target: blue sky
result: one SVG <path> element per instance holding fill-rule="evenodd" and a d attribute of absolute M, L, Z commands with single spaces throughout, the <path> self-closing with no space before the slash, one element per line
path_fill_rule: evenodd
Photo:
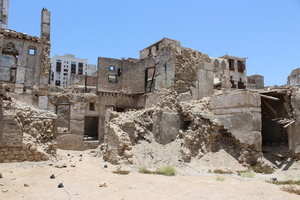
<path fill-rule="evenodd" d="M 265 76 L 265 86 L 280 85 L 285 84 L 288 76 L 293 69 L 300 67 L 298 60 L 300 56 L 300 0 L 184 0 L 83 0 L 10 0 L 8 28 L 34 36 L 40 36 L 40 14 L 43 7 L 47 8 L 51 13 L 51 57 L 55 55 L 74 54 L 79 58 L 89 59 L 89 64 L 97 64 L 97 57 L 123 58 L 138 58 L 140 50 L 165 37 L 180 41 L 182 46 L 195 49 L 212 57 L 218 57 L 226 54 L 241 57 L 247 57 L 247 75 L 259 74 Z"/>

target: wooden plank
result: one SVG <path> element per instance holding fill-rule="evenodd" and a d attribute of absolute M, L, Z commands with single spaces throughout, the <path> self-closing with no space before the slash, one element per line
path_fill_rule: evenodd
<path fill-rule="evenodd" d="M 267 107 L 272 113 L 273 111 L 273 114 L 277 115 L 277 112 L 266 102 L 263 98 L 262 101 Z"/>
<path fill-rule="evenodd" d="M 260 95 L 261 97 L 272 100 L 278 101 L 279 99 L 279 98 L 265 95 L 261 94 Z"/>
<path fill-rule="evenodd" d="M 286 128 L 295 122 L 295 120 L 292 121 L 284 126 L 282 127 L 285 128 Z"/>

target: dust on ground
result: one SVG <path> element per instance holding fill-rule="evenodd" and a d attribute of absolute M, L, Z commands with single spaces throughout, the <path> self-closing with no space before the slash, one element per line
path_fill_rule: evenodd
<path fill-rule="evenodd" d="M 174 164 L 177 170 L 177 174 L 171 177 L 162 175 L 142 174 L 138 172 L 139 165 L 122 165 L 122 170 L 126 170 L 130 171 L 129 175 L 122 175 L 111 173 L 118 167 L 103 161 L 102 157 L 97 154 L 95 150 L 77 151 L 58 150 L 56 159 L 40 162 L 6 163 L 0 163 L 0 172 L 3 176 L 0 179 L 0 199 L 95 199 L 181 199 L 185 200 L 202 199 L 292 199 L 299 199 L 298 195 L 285 192 L 279 188 L 283 187 L 265 182 L 275 177 L 279 180 L 296 179 L 300 180 L 300 165 L 299 161 L 294 161 L 287 171 L 282 168 L 277 169 L 275 173 L 270 175 L 260 174 L 256 173 L 254 178 L 248 178 L 240 176 L 235 172 L 232 174 L 216 174 L 209 172 L 218 167 L 222 167 L 227 166 L 228 169 L 235 170 L 243 168 L 240 164 L 224 151 L 220 151 L 207 154 L 200 159 L 196 159 L 187 164 Z M 151 149 L 145 144 L 136 145 L 142 153 L 136 159 L 142 161 L 146 165 L 156 168 L 176 160 L 176 155 L 169 157 L 172 150 L 172 146 L 155 144 Z M 144 155 L 151 156 L 151 154 L 165 154 L 165 157 L 161 155 L 161 161 L 154 161 L 148 158 L 139 159 Z M 61 182 L 64 188 L 57 188 Z M 51 174 L 55 175 L 55 179 L 50 179 Z M 163 147 L 166 151 L 161 151 Z M 98 187 L 101 185 L 105 187 Z"/>

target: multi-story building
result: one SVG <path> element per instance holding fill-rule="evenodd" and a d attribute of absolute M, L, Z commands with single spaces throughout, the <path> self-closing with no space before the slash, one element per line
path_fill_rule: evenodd
<path fill-rule="evenodd" d="M 292 71 L 288 77 L 287 78 L 287 85 L 294 85 L 299 86 L 300 84 L 300 68 L 299 68 L 292 70 Z"/>
<path fill-rule="evenodd" d="M 71 54 L 67 54 L 63 56 L 61 56 L 55 55 L 51 60 L 51 84 L 54 85 L 64 87 L 72 85 L 71 81 L 72 77 L 72 75 L 76 74 L 79 75 L 86 75 L 91 76 L 95 74 L 96 70 L 96 66 L 94 65 L 89 65 L 88 63 L 88 59 L 84 59 L 76 58 L 75 55 Z"/>
<path fill-rule="evenodd" d="M 253 75 L 251 76 L 247 76 L 248 81 L 247 86 L 248 89 L 263 89 L 264 87 L 264 76 L 258 75 Z"/>
<path fill-rule="evenodd" d="M 8 25 L 8 20 L 9 4 L 9 0 L 0 0 L 0 28 L 2 28 L 7 29 Z"/>

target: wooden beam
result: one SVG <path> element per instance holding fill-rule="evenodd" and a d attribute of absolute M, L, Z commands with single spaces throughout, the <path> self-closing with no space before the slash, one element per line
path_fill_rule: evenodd
<path fill-rule="evenodd" d="M 262 102 L 267 106 L 270 111 L 272 111 L 276 116 L 277 114 L 277 113 L 267 102 L 263 99 L 262 98 Z"/>
<path fill-rule="evenodd" d="M 295 122 L 295 120 L 293 120 L 284 126 L 282 127 L 285 128 L 286 128 Z"/>
<path fill-rule="evenodd" d="M 279 99 L 279 98 L 265 95 L 261 94 L 260 95 L 261 97 L 272 100 L 278 101 Z"/>

